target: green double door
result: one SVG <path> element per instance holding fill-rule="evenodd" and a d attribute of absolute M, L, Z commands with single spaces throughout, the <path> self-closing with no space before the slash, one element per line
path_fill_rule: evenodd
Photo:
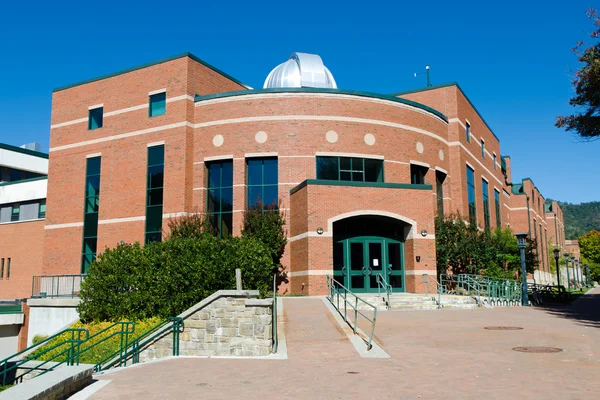
<path fill-rule="evenodd" d="M 334 246 L 334 276 L 337 281 L 355 292 L 378 292 L 377 276 L 381 274 L 381 278 L 391 285 L 393 291 L 404 292 L 404 250 L 402 242 L 387 238 L 366 236 L 364 237 L 356 237 L 335 241 Z"/>

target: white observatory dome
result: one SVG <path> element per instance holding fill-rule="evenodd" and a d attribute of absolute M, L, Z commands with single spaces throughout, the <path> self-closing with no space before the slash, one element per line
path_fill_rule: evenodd
<path fill-rule="evenodd" d="M 287 61 L 279 65 L 270 72 L 265 81 L 263 88 L 299 88 L 303 87 L 322 88 L 337 88 L 336 83 L 330 71 L 324 65 L 320 56 L 312 54 L 300 53 L 294 52 Z"/>

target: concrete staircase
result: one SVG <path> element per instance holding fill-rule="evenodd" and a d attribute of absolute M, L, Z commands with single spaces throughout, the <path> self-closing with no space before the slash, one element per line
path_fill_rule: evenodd
<path fill-rule="evenodd" d="M 398 293 L 390 296 L 390 309 L 396 311 L 425 310 L 433 310 L 438 309 L 437 300 L 437 295 L 432 295 L 405 293 Z M 441 295 L 441 302 L 442 308 L 449 309 L 473 309 L 478 307 L 477 301 L 473 298 L 469 296 L 445 295 Z M 379 296 L 375 295 L 360 295 L 361 298 L 373 305 L 377 306 L 378 310 L 387 310 L 387 298 L 383 295 Z M 360 306 L 359 309 L 369 308 Z"/>

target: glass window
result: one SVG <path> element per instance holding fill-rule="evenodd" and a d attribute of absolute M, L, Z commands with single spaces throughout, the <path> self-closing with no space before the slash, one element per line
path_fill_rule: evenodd
<path fill-rule="evenodd" d="M 99 107 L 94 109 L 89 110 L 88 121 L 88 129 L 91 130 L 97 129 L 102 127 L 103 125 L 103 107 Z"/>
<path fill-rule="evenodd" d="M 81 269 L 82 273 L 86 273 L 89 266 L 96 256 L 96 249 L 98 225 L 99 200 L 100 188 L 101 156 L 86 159 L 86 176 L 85 193 L 84 214 L 83 233 L 82 262 Z M 38 215 L 45 214 L 46 206 L 45 202 L 42 204 L 40 203 Z"/>
<path fill-rule="evenodd" d="M 44 200 L 39 203 L 38 214 L 38 218 L 40 219 L 45 218 L 46 212 L 46 201 Z"/>
<path fill-rule="evenodd" d="M 468 197 L 469 217 L 471 221 L 476 223 L 476 198 L 475 194 L 474 175 L 474 170 L 468 166 L 466 168 L 467 181 Z"/>
<path fill-rule="evenodd" d="M 6 277 L 7 279 L 10 278 L 11 266 L 11 258 L 7 258 L 7 272 Z"/>
<path fill-rule="evenodd" d="M 410 164 L 411 179 L 411 183 L 414 184 L 424 184 L 426 183 L 425 178 L 426 175 L 429 169 L 429 168 L 422 166 L 414 164 Z"/>
<path fill-rule="evenodd" d="M 154 94 L 149 96 L 149 117 L 153 117 L 162 115 L 166 113 L 166 92 L 162 92 L 164 93 L 160 93 Z"/>
<path fill-rule="evenodd" d="M 11 221 L 19 221 L 20 217 L 20 204 L 17 203 L 17 204 L 12 205 L 11 210 Z"/>
<path fill-rule="evenodd" d="M 485 229 L 489 229 L 490 227 L 489 201 L 488 183 L 486 180 L 482 179 L 482 195 L 483 201 L 484 221 L 484 225 Z"/>
<path fill-rule="evenodd" d="M 501 222 L 501 210 L 500 197 L 500 193 L 498 190 L 494 190 L 495 209 L 496 215 L 496 226 L 500 228 L 502 227 Z"/>
<path fill-rule="evenodd" d="M 470 134 L 471 136 L 470 129 L 470 125 L 467 121 L 465 125 L 466 127 L 466 138 L 467 142 L 470 142 L 470 137 L 471 139 Z"/>
<path fill-rule="evenodd" d="M 2 257 L 1 261 L 0 278 L 3 278 L 4 276 L 5 259 L 3 258 Z"/>
<path fill-rule="evenodd" d="M 383 160 L 343 157 L 317 157 L 317 179 L 322 180 L 336 180 L 345 181 L 368 182 L 383 182 Z"/>
<path fill-rule="evenodd" d="M 278 205 L 278 163 L 277 158 L 253 158 L 247 160 L 247 207 Z"/>
<path fill-rule="evenodd" d="M 444 199 L 443 188 L 443 183 L 447 175 L 439 171 L 436 171 L 436 188 L 437 208 L 437 212 L 439 216 L 443 216 L 444 214 L 444 204 L 443 197 Z"/>
<path fill-rule="evenodd" d="M 483 139 L 481 141 L 481 152 L 482 158 L 485 158 L 485 143 Z"/>
<path fill-rule="evenodd" d="M 497 168 L 497 158 L 496 154 L 493 154 L 493 167 L 495 171 Z"/>
<path fill-rule="evenodd" d="M 232 231 L 233 191 L 233 163 L 230 159 L 226 161 L 220 161 L 207 164 L 208 178 L 207 212 L 210 216 L 209 220 L 214 233 L 221 238 L 230 236 Z"/>
<path fill-rule="evenodd" d="M 145 244 L 152 242 L 162 240 L 162 221 L 164 194 L 164 145 L 148 147 L 147 189 L 146 211 Z"/>

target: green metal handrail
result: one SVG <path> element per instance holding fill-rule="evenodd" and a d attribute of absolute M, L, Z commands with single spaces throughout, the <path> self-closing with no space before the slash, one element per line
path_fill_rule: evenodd
<path fill-rule="evenodd" d="M 438 308 L 442 308 L 441 297 L 441 293 L 447 293 L 447 289 L 445 285 L 443 285 L 430 275 L 428 274 L 422 274 L 422 281 L 425 287 L 427 297 L 429 294 L 429 286 L 437 293 L 437 299 L 433 298 L 436 303 Z"/>
<path fill-rule="evenodd" d="M 272 319 L 272 324 L 273 330 L 272 335 L 273 337 L 272 352 L 276 354 L 278 347 L 278 343 L 277 320 L 277 295 L 276 297 L 277 291 L 277 274 L 274 274 L 273 283 L 273 296 Z"/>
<path fill-rule="evenodd" d="M 372 340 L 376 321 L 377 307 L 359 297 L 334 279 L 331 275 L 327 275 L 326 280 L 328 288 L 328 294 L 327 298 L 340 314 L 346 323 L 353 328 L 354 334 L 357 334 L 357 322 L 359 314 L 369 322 L 371 322 L 371 328 L 367 343 L 367 350 L 372 349 Z M 370 318 L 359 310 L 359 303 L 362 303 L 373 309 L 373 317 Z M 348 320 L 348 305 L 353 310 L 354 318 L 352 324 Z M 342 313 L 340 306 L 340 299 L 343 300 L 343 304 L 344 312 Z M 355 300 L 349 300 L 348 296 L 352 297 Z"/>
<path fill-rule="evenodd" d="M 80 356 L 90 350 L 100 345 L 105 343 L 115 336 L 119 336 L 120 341 L 119 348 L 116 353 L 122 354 L 127 348 L 129 344 L 129 338 L 135 331 L 135 322 L 117 322 L 89 337 L 89 338 L 84 344 L 101 335 L 114 330 L 113 332 L 102 339 L 80 350 L 78 354 Z M 105 362 L 114 357 L 110 354 L 95 365 L 100 365 Z M 113 329 L 119 326 L 119 330 Z"/>
<path fill-rule="evenodd" d="M 132 364 L 139 363 L 139 356 L 141 351 L 144 347 L 170 331 L 172 332 L 172 356 L 179 356 L 179 335 L 184 327 L 184 320 L 180 317 L 170 317 L 165 320 L 150 328 L 132 341 L 123 347 L 106 357 L 95 365 L 95 371 L 102 371 L 115 366 L 126 366 L 129 358 Z"/>
<path fill-rule="evenodd" d="M 440 274 L 440 283 L 446 287 L 448 293 L 463 295 L 477 296 L 479 302 L 481 305 L 481 296 L 486 297 L 488 302 L 492 305 L 520 305 L 521 287 L 520 283 L 514 280 L 469 274 Z"/>
<path fill-rule="evenodd" d="M 387 302 L 386 301 L 387 309 L 391 310 L 390 297 L 392 291 L 392 287 L 391 286 L 380 273 L 376 275 L 376 279 L 378 286 L 378 297 L 381 295 L 380 290 L 382 289 L 384 290 L 386 294 L 386 298 Z"/>
<path fill-rule="evenodd" d="M 22 381 L 23 376 L 51 362 L 54 364 L 48 366 L 46 370 L 37 375 L 40 376 L 64 363 L 68 365 L 79 365 L 79 352 L 81 344 L 89 339 L 89 330 L 82 328 L 68 328 L 37 343 L 0 361 L 0 367 L 2 370 L 2 386 Z M 64 345 L 68 345 L 65 349 L 52 356 L 51 358 L 32 367 L 22 367 L 25 363 L 35 361 L 32 357 L 26 357 L 22 359 L 14 361 L 14 364 L 9 366 L 9 361 L 18 356 L 30 352 L 37 348 L 41 348 L 45 344 L 61 335 L 70 333 L 71 337 L 48 348 L 39 353 L 35 354 L 35 357 L 40 357 Z M 18 375 L 18 370 L 21 366 L 25 371 Z M 8 374 L 14 370 L 16 374 L 11 378 Z M 57 359 L 62 361 L 53 361 Z"/>

